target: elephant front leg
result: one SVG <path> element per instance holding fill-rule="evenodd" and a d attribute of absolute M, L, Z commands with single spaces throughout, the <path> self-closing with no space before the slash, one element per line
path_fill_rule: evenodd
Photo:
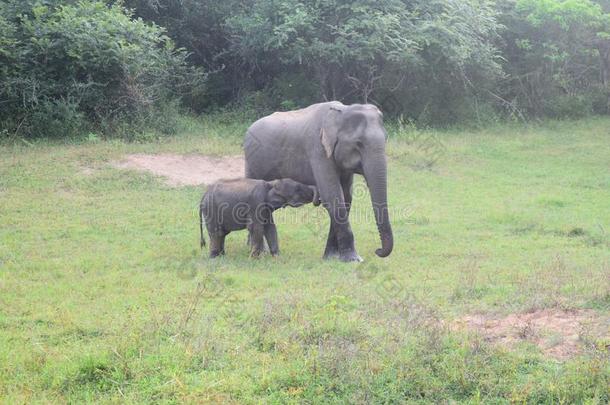
<path fill-rule="evenodd" d="M 277 234 L 277 230 L 275 224 L 266 224 L 264 227 L 265 238 L 269 247 L 269 250 L 272 256 L 277 256 L 279 253 L 279 246 Z"/>
<path fill-rule="evenodd" d="M 354 239 L 350 224 L 348 219 L 350 212 L 352 200 L 352 194 L 353 174 L 350 174 L 341 178 L 341 187 L 343 195 L 343 203 L 345 210 L 344 217 L 337 216 L 340 222 L 337 226 L 337 222 L 331 220 L 330 227 L 324 254 L 325 259 L 341 258 L 341 254 L 339 245 L 339 235 L 341 234 L 348 235 L 343 237 L 345 239 L 348 246 L 342 250 L 344 251 L 353 252 L 355 255 L 351 255 L 354 260 L 346 260 L 349 261 L 363 261 L 356 252 Z M 342 225 L 347 229 L 342 230 L 340 225 Z M 331 219 L 333 216 L 331 213 Z"/>
<path fill-rule="evenodd" d="M 250 256 L 253 258 L 261 257 L 260 256 L 264 251 L 264 225 L 259 223 L 252 223 L 248 228 L 250 235 L 251 245 Z"/>
<path fill-rule="evenodd" d="M 269 213 L 264 224 L 264 235 L 266 240 L 269 247 L 270 252 L 272 256 L 277 256 L 279 253 L 279 246 L 276 225 L 275 225 L 272 213 Z"/>
<path fill-rule="evenodd" d="M 355 243 L 351 226 L 348 222 L 342 224 L 338 224 L 331 220 L 331 222 L 324 255 L 324 259 L 331 259 L 338 258 L 344 261 L 363 261 L 361 257 L 357 254 L 355 247 Z"/>
<path fill-rule="evenodd" d="M 323 259 L 330 259 L 339 258 L 340 254 L 339 253 L 339 248 L 337 236 L 337 230 L 335 226 L 333 221 L 331 221 L 330 227 L 328 235 L 325 249 Z"/>
<path fill-rule="evenodd" d="M 339 213 L 334 216 L 331 213 L 331 227 L 329 233 L 329 239 L 327 242 L 327 247 L 324 258 L 338 258 L 344 262 L 363 262 L 362 258 L 357 253 L 355 249 L 354 237 L 349 223 L 347 220 L 347 211 L 344 207 L 338 209 Z M 339 218 L 344 218 L 343 220 Z"/>

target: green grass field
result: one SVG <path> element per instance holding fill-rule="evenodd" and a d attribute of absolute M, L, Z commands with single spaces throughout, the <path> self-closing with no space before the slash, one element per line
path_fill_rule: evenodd
<path fill-rule="evenodd" d="M 74 143 L 17 142 L 0 146 L 0 401 L 8 403 L 52 402 L 339 403 L 574 403 L 607 404 L 610 400 L 610 335 L 579 330 L 580 353 L 560 360 L 547 355 L 524 330 L 522 340 L 509 347 L 485 338 L 481 333 L 451 326 L 467 315 L 503 316 L 545 309 L 588 310 L 603 328 L 610 315 L 610 118 L 574 122 L 548 123 L 530 127 L 508 126 L 476 131 L 418 131 L 407 126 L 389 125 L 389 192 L 395 239 L 394 254 L 383 260 L 373 254 L 379 242 L 366 193 L 359 178 L 352 222 L 358 251 L 366 261 L 360 265 L 321 261 L 327 229 L 327 217 L 311 206 L 284 212 L 277 218 L 282 256 L 248 259 L 245 232 L 229 235 L 226 257 L 212 261 L 199 251 L 197 208 L 203 187 L 172 188 L 151 175 L 115 169 L 109 163 L 128 153 L 198 153 L 216 155 L 240 154 L 245 124 L 189 120 L 180 136 L 137 143 L 98 140 L 94 135 Z"/>

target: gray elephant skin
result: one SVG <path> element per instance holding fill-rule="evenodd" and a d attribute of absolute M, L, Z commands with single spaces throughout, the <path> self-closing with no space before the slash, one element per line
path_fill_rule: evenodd
<path fill-rule="evenodd" d="M 321 201 L 330 216 L 330 228 L 323 258 L 338 258 L 345 262 L 362 260 L 356 251 L 349 216 L 352 200 L 353 174 L 363 175 L 369 188 L 375 218 L 381 241 L 381 247 L 375 251 L 379 257 L 389 257 L 393 248 L 393 236 L 388 212 L 387 189 L 387 164 L 385 150 L 387 135 L 383 125 L 383 115 L 376 106 L 367 104 L 347 105 L 335 101 L 316 104 L 300 110 L 287 112 L 276 112 L 257 121 L 247 130 L 244 143 L 246 162 L 246 178 L 269 180 L 284 178 L 291 178 L 302 183 L 317 186 Z"/>
<path fill-rule="evenodd" d="M 221 180 L 211 185 L 203 195 L 200 205 L 200 234 L 201 248 L 205 246 L 203 231 L 204 222 L 210 239 L 210 258 L 225 254 L 225 237 L 231 232 L 248 228 L 252 257 L 258 257 L 264 250 L 264 239 L 266 239 L 271 254 L 275 256 L 279 253 L 279 247 L 276 227 L 273 220 L 273 211 L 288 206 L 297 207 L 318 199 L 315 187 L 302 184 L 290 179 L 281 179 L 270 181 L 247 179 L 237 179 L 233 180 Z"/>

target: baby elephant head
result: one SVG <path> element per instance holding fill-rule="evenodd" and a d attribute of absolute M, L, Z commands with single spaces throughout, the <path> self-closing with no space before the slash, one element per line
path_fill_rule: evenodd
<path fill-rule="evenodd" d="M 282 208 L 287 206 L 296 207 L 312 202 L 316 203 L 319 199 L 317 189 L 316 187 L 303 184 L 287 178 L 269 182 L 270 187 L 267 196 L 267 201 L 272 207 L 274 209 Z"/>

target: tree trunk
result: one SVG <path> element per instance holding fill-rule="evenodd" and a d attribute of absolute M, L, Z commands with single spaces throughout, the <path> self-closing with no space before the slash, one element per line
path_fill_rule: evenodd
<path fill-rule="evenodd" d="M 610 114 L 610 41 L 604 41 L 603 43 L 599 43 L 597 46 L 600 60 L 600 78 L 602 85 L 605 90 L 607 98 L 606 111 L 607 114 Z"/>

